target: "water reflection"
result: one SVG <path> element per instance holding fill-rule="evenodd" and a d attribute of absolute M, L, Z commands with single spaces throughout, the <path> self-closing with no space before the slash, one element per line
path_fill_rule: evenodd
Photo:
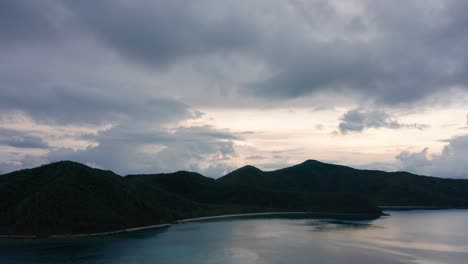
<path fill-rule="evenodd" d="M 49 238 L 27 239 L 8 239 L 4 238 L 0 239 L 0 263 L 4 263 L 2 260 L 10 260 L 6 263 L 99 263 L 94 261 L 98 259 L 105 259 L 107 254 L 111 255 L 115 255 L 115 250 L 131 241 L 135 241 L 150 238 L 155 238 L 168 229 L 163 228 L 157 229 L 133 232 L 104 236 L 73 238 Z"/>
<path fill-rule="evenodd" d="M 360 229 L 379 228 L 383 228 L 383 227 L 376 225 L 371 222 L 367 221 L 346 221 L 340 220 L 327 219 L 323 220 L 309 220 L 302 223 L 291 223 L 294 225 L 299 225 L 311 227 L 310 231 L 319 232 L 341 231 L 349 229 Z"/>
<path fill-rule="evenodd" d="M 35 263 L 72 263 L 76 264 L 111 263 L 139 264 L 144 263 L 172 264 L 193 263 L 253 263 L 257 264 L 296 263 L 346 263 L 350 264 L 381 263 L 423 263 L 427 264 L 442 263 L 465 263 L 468 258 L 468 237 L 463 226 L 468 222 L 468 211 L 454 210 L 438 211 L 392 212 L 392 216 L 370 221 L 295 218 L 291 219 L 280 218 L 243 219 L 176 225 L 163 230 L 149 230 L 110 236 L 69 239 L 0 239 L 0 263 L 26 264 Z"/>

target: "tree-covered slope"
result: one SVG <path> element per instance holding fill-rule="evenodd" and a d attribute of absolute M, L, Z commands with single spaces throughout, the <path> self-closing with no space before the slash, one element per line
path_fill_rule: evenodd
<path fill-rule="evenodd" d="M 194 201 L 203 204 L 232 210 L 240 210 L 244 212 L 273 211 L 306 211 L 347 213 L 380 214 L 380 210 L 368 199 L 360 195 L 341 193 L 335 193 L 331 194 L 268 190 L 245 185 L 227 184 L 193 172 L 180 171 L 176 173 L 144 175 L 129 175 L 124 178 L 133 184 L 140 184 L 143 186 L 150 186 L 176 194 L 186 199 Z"/>
<path fill-rule="evenodd" d="M 34 168 L 14 172 L 0 176 L 0 235 L 27 235 L 76 234 L 110 231 L 141 226 L 172 222 L 179 219 L 224 214 L 252 212 L 299 210 L 344 213 L 360 213 L 377 215 L 381 212 L 367 199 L 356 195 L 342 194 L 317 194 L 262 190 L 257 188 L 223 183 L 196 173 L 188 172 L 179 172 L 171 174 L 137 175 L 122 177 L 110 171 L 95 169 L 76 162 L 62 161 Z"/>
<path fill-rule="evenodd" d="M 148 192 L 128 184 L 119 176 L 109 171 L 94 169 L 78 163 L 65 161 L 51 164 L 32 169 L 23 170 L 0 176 L 0 234 L 37 234 L 35 235 L 86 233 L 107 231 L 131 227 L 161 223 L 166 223 L 177 218 L 177 213 L 185 208 L 192 208 L 196 205 L 179 197 L 161 192 Z"/>
<path fill-rule="evenodd" d="M 416 205 L 439 206 L 468 206 L 468 180 L 454 179 L 446 179 L 416 175 L 405 172 L 386 172 L 374 170 L 360 170 L 338 165 L 324 163 L 313 160 L 308 160 L 303 163 L 290 167 L 274 171 L 262 171 L 251 166 L 244 167 L 230 173 L 219 179 L 220 182 L 239 185 L 248 185 L 253 187 L 271 190 L 277 190 L 297 192 L 324 192 L 328 193 L 341 192 L 361 194 L 371 198 L 380 205 L 398 205 L 411 206 Z"/>
<path fill-rule="evenodd" d="M 380 214 L 375 204 L 409 206 L 417 205 L 434 206 L 468 206 L 468 180 L 445 179 L 415 175 L 405 172 L 387 172 L 371 170 L 361 170 L 309 160 L 298 165 L 274 171 L 264 172 L 252 166 L 246 166 L 232 172 L 217 180 L 196 173 L 183 171 L 168 174 L 134 175 L 122 177 L 110 171 L 95 169 L 75 162 L 65 161 L 14 172 L 0 176 L 0 234 L 31 235 L 68 234 L 102 232 L 140 226 L 172 222 L 179 219 L 233 213 L 276 211 L 310 211 L 347 213 Z"/>

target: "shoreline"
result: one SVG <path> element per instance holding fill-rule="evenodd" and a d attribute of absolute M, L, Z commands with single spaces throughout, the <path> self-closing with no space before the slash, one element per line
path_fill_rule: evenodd
<path fill-rule="evenodd" d="M 388 211 L 396 211 L 415 210 L 441 210 L 460 209 L 468 209 L 468 207 L 459 207 L 441 206 L 378 206 L 379 209 L 383 211 L 385 210 Z"/>
<path fill-rule="evenodd" d="M 91 233 L 78 234 L 74 234 L 66 235 L 68 234 L 60 235 L 52 235 L 46 237 L 48 238 L 64 238 L 85 237 L 90 237 L 95 236 L 110 235 L 115 234 L 124 233 L 142 230 L 160 228 L 169 227 L 173 224 L 160 224 L 156 225 L 153 225 L 136 227 L 123 229 L 112 231 L 103 232 Z"/>
<path fill-rule="evenodd" d="M 170 227 L 174 225 L 187 223 L 194 222 L 200 222 L 221 219 L 237 218 L 246 217 L 264 216 L 275 215 L 279 216 L 284 215 L 311 215 L 311 218 L 321 216 L 357 216 L 378 217 L 387 215 L 385 214 L 370 214 L 348 213 L 339 213 L 317 212 L 263 212 L 259 213 L 231 214 L 210 216 L 194 218 L 183 219 L 177 220 L 171 223 L 153 225 L 136 227 L 122 229 L 110 231 L 102 232 L 91 233 L 71 234 L 59 234 L 42 236 L 40 235 L 0 235 L 0 239 L 3 238 L 13 238 L 22 239 L 31 238 L 35 239 L 40 238 L 77 238 L 109 235 L 125 233 L 143 230 Z"/>
<path fill-rule="evenodd" d="M 313 217 L 340 216 L 375 217 L 386 216 L 390 215 L 383 212 L 380 214 L 349 213 L 310 212 L 304 212 L 298 211 L 296 212 L 266 212 L 256 213 L 234 214 L 229 214 L 191 218 L 176 220 L 171 223 L 143 226 L 122 229 L 110 231 L 92 233 L 70 234 L 59 234 L 43 236 L 39 235 L 0 235 L 0 239 L 5 238 L 16 238 L 20 239 L 31 238 L 35 239 L 38 238 L 74 238 L 87 237 L 111 235 L 131 232 L 143 230 L 169 227 L 177 224 L 181 224 L 193 222 L 199 222 L 222 219 L 236 218 L 275 215 L 279 216 L 294 215 L 310 215 L 312 219 Z M 432 206 L 379 206 L 377 207 L 383 211 L 394 211 L 417 210 L 436 210 L 459 209 L 468 209 L 468 207 L 454 207 Z"/>
<path fill-rule="evenodd" d="M 175 221 L 176 224 L 180 224 L 192 222 L 200 222 L 212 220 L 222 219 L 237 218 L 253 216 L 268 216 L 275 215 L 279 216 L 284 215 L 310 215 L 311 218 L 321 216 L 366 216 L 370 217 L 381 216 L 387 215 L 383 213 L 381 214 L 372 214 L 350 213 L 340 213 L 318 212 L 303 212 L 299 211 L 297 212 L 268 212 L 256 213 L 236 214 L 232 214 L 213 216 L 202 217 L 186 219 L 183 219 Z"/>
<path fill-rule="evenodd" d="M 0 238 L 73 238 L 86 237 L 101 236 L 117 234 L 130 232 L 148 229 L 162 228 L 167 227 L 169 227 L 173 224 L 166 223 L 168 224 L 163 224 L 144 226 L 122 229 L 110 231 L 92 233 L 70 234 L 60 234 L 41 236 L 43 235 L 0 235 Z"/>
<path fill-rule="evenodd" d="M 187 219 L 183 219 L 175 221 L 176 224 L 180 224 L 192 222 L 202 222 L 208 220 L 214 220 L 219 219 L 230 218 L 254 216 L 258 216 L 279 215 L 295 215 L 310 214 L 310 212 L 265 212 L 261 213 L 255 213 L 235 214 L 231 214 L 221 215 L 211 216 L 192 218 Z"/>

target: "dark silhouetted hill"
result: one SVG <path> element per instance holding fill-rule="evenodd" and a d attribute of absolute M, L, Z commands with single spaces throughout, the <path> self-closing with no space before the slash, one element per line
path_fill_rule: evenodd
<path fill-rule="evenodd" d="M 251 166 L 241 168 L 222 177 L 218 180 L 224 183 L 249 186 L 269 190 L 317 193 L 353 193 L 363 195 L 370 198 L 380 205 L 415 206 L 433 206 L 464 207 L 468 206 L 468 180 L 458 179 L 447 179 L 415 175 L 407 172 L 387 172 L 375 170 L 360 170 L 344 166 L 324 163 L 314 160 L 308 160 L 300 164 L 286 168 L 273 171 L 262 171 Z"/>
<path fill-rule="evenodd" d="M 179 219 L 224 214 L 276 211 L 306 211 L 378 215 L 381 211 L 374 205 L 468 207 L 468 180 L 439 178 L 415 175 L 407 172 L 386 172 L 374 170 L 360 170 L 348 167 L 309 160 L 297 165 L 274 171 L 263 171 L 252 166 L 246 166 L 232 172 L 217 180 L 192 172 L 183 171 L 166 174 L 134 175 L 122 177 L 110 171 L 91 168 L 79 163 L 68 161 L 57 162 L 31 169 L 17 171 L 0 176 L 0 234 L 27 235 L 71 234 L 101 232 L 172 222 Z"/>
<path fill-rule="evenodd" d="M 267 190 L 243 185 L 231 184 L 227 184 L 193 172 L 180 171 L 175 173 L 163 174 L 141 175 L 132 175 L 124 177 L 133 184 L 140 184 L 143 186 L 152 186 L 180 196 L 188 200 L 194 201 L 201 204 L 226 209 L 230 211 L 242 209 L 242 212 L 275 211 L 304 211 L 327 212 L 373 214 L 380 214 L 380 212 L 373 203 L 363 196 L 343 193 L 335 193 L 331 194 L 282 191 Z"/>
<path fill-rule="evenodd" d="M 194 203 L 173 195 L 162 192 L 150 192 L 145 189 L 139 189 L 126 183 L 122 177 L 110 171 L 94 169 L 78 163 L 67 161 L 63 161 L 31 169 L 23 170 L 0 176 L 0 234 L 33 234 L 37 235 L 89 233 L 106 231 L 153 224 L 164 223 L 177 219 L 179 211 L 196 207 Z"/>

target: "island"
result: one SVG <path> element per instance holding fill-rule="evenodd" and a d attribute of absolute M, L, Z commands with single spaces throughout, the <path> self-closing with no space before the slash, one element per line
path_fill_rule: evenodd
<path fill-rule="evenodd" d="M 186 171 L 153 174 L 121 176 L 111 171 L 94 168 L 72 161 L 62 161 L 0 175 L 0 236 L 61 236 L 103 234 L 157 227 L 194 220 L 207 220 L 220 217 L 245 215 L 302 214 L 312 217 L 346 217 L 370 219 L 383 215 L 381 208 L 464 208 L 468 206 L 468 180 L 439 178 L 416 175 L 405 172 L 388 172 L 372 170 L 360 170 L 344 166 L 324 163 L 314 160 L 308 160 L 300 164 L 273 171 L 263 171 L 253 166 L 245 166 L 217 179 L 206 177 L 198 173 Z"/>

